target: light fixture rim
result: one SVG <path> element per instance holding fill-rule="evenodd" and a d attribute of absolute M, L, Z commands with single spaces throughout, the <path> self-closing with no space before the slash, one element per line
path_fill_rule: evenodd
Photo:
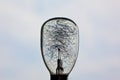
<path fill-rule="evenodd" d="M 46 67 L 47 67 L 47 68 L 49 72 L 49 73 L 54 75 L 54 74 L 49 68 L 45 60 L 43 53 L 43 38 L 42 40 L 43 34 L 43 30 L 46 23 L 53 20 L 60 19 L 67 20 L 73 23 L 78 29 L 78 50 L 77 48 L 78 52 L 77 50 L 77 56 L 73 65 L 71 69 L 68 74 L 69 75 L 70 74 L 72 70 L 75 65 L 76 61 L 78 57 L 79 49 L 79 29 L 76 23 L 72 20 L 68 18 L 64 17 L 53 17 L 55 18 L 51 18 L 45 21 L 42 26 L 40 32 L 41 30 L 40 35 L 41 35 L 40 40 L 40 46 L 42 57 Z"/>

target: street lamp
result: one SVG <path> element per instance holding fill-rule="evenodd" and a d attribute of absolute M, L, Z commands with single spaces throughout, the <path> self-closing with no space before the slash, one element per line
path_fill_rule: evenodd
<path fill-rule="evenodd" d="M 74 66 L 78 55 L 79 41 L 79 31 L 77 26 L 76 23 L 71 20 L 67 18 L 59 17 L 55 18 L 53 18 L 48 20 L 42 25 L 41 32 L 41 51 L 44 62 L 46 66 L 50 73 L 51 79 L 52 80 L 67 80 L 67 78 Z"/>

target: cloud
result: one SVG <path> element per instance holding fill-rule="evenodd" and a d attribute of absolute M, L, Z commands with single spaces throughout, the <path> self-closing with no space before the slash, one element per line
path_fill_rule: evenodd
<path fill-rule="evenodd" d="M 9 34 L 17 38 L 25 44 L 27 43 L 27 46 L 30 42 L 28 41 L 35 41 L 33 40 L 37 37 L 39 37 L 40 21 L 41 23 L 40 17 L 34 13 L 30 11 L 25 11 L 27 10 L 22 9 L 15 5 L 11 3 L 2 3 L 5 5 L 1 5 L 2 10 L 1 8 L 0 13 L 1 11 L 0 15 L 1 14 L 0 18 L 1 16 L 0 22 L 1 20 L 1 22 L 0 26 L 1 24 L 0 30 L 1 34 L 4 33 L 3 35 L 5 34 Z"/>
<path fill-rule="evenodd" d="M 38 57 L 40 52 L 39 50 L 39 46 L 40 28 L 44 22 L 45 21 L 50 18 L 58 16 L 68 17 L 76 22 L 79 28 L 80 32 L 80 50 L 78 59 L 74 69 L 73 70 L 70 75 L 70 80 L 77 78 L 77 79 L 90 80 L 97 80 L 95 79 L 102 80 L 115 80 L 119 80 L 120 78 L 118 74 L 120 73 L 120 68 L 119 62 L 120 57 L 119 52 L 120 40 L 119 33 L 120 35 L 119 20 L 120 16 L 118 15 L 120 14 L 119 7 L 119 0 L 100 0 L 102 1 L 94 0 L 90 0 L 92 1 L 86 0 L 82 1 L 78 0 L 72 0 L 64 2 L 63 0 L 57 2 L 53 0 L 52 1 L 42 0 L 38 1 L 28 0 L 15 1 L 14 0 L 10 1 L 0 1 L 0 43 L 3 45 L 0 45 L 0 75 L 1 80 L 9 79 L 14 80 L 25 80 L 27 79 L 32 80 L 44 78 L 46 80 L 48 79 L 49 74 L 47 70 L 43 64 L 42 57 Z M 3 73 L 4 75 L 6 77 L 3 77 Z M 9 72 L 9 74 L 5 73 Z M 9 75 L 11 76 L 13 77 L 9 77 Z M 113 72 L 114 74 L 110 73 Z M 4 69 L 3 71 L 1 70 Z"/>

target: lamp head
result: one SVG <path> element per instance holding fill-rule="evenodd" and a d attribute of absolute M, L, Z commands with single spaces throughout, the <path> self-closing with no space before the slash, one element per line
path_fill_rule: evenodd
<path fill-rule="evenodd" d="M 71 71 L 72 70 L 74 66 L 78 55 L 79 41 L 79 33 L 77 25 L 71 20 L 67 18 L 57 17 L 59 18 L 53 18 L 48 20 L 42 25 L 41 32 L 41 50 L 42 56 L 46 66 L 48 69 L 51 75 L 64 75 L 68 76 Z M 64 79 L 64 76 L 63 77 Z"/>

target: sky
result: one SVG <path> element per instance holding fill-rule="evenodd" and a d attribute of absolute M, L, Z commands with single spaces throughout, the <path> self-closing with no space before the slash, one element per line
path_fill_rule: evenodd
<path fill-rule="evenodd" d="M 69 76 L 68 80 L 120 80 L 120 25 L 120 0 L 0 0 L 0 80 L 48 80 L 50 79 L 48 70 L 47 70 L 42 59 L 40 48 L 40 30 L 43 23 L 47 20 L 54 17 L 64 17 L 72 19 L 77 25 L 78 25 L 80 34 L 79 53 L 77 61 L 72 71 Z"/>

